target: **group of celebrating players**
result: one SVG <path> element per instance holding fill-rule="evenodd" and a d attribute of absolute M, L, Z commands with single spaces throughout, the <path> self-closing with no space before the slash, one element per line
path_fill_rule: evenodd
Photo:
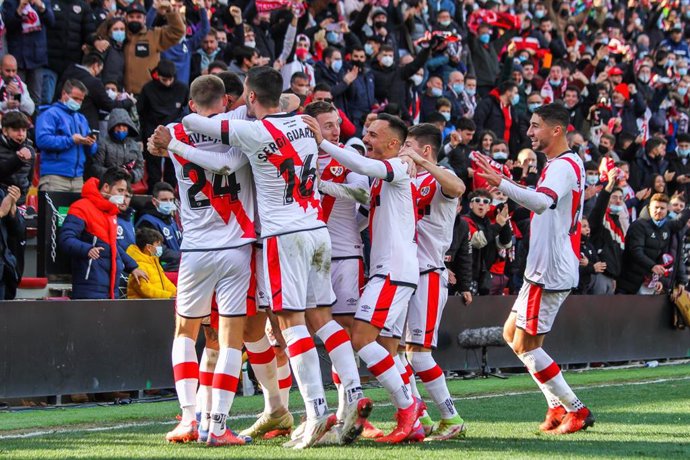
<path fill-rule="evenodd" d="M 435 164 L 442 137 L 435 126 L 423 123 L 409 128 L 398 118 L 382 114 L 370 125 L 364 138 L 366 157 L 341 146 L 338 110 L 326 101 L 308 104 L 303 115 L 292 115 L 299 102 L 282 93 L 282 75 L 266 66 L 249 70 L 241 99 L 229 103 L 222 79 L 208 74 L 193 81 L 190 91 L 192 113 L 178 123 L 158 128 L 148 142 L 149 152 L 171 158 L 178 179 L 184 240 L 179 275 L 172 359 L 176 389 L 182 411 L 179 424 L 165 436 L 168 442 L 205 442 L 208 446 L 242 445 L 257 437 L 291 436 L 284 446 L 299 449 L 321 444 L 350 444 L 362 435 L 386 444 L 464 437 L 467 427 L 454 406 L 443 372 L 431 356 L 448 292 L 444 256 L 451 243 L 458 202 L 466 187 L 454 173 Z M 540 347 L 568 290 L 577 285 L 580 211 L 583 197 L 584 166 L 564 141 L 568 115 L 561 107 L 550 105 L 537 110 L 527 135 L 550 161 L 535 191 L 513 184 L 480 158 L 481 175 L 517 202 L 534 211 L 525 285 L 505 326 L 506 339 L 544 392 L 549 408 L 541 430 L 553 433 L 571 433 L 591 426 L 595 420 L 565 382 L 558 366 Z M 243 347 L 264 393 L 265 411 L 250 428 L 235 434 L 226 423 L 239 382 Z M 367 421 L 374 405 L 362 392 L 355 352 L 389 394 L 396 409 L 394 430 L 386 436 Z M 313 334 L 320 338 L 331 360 L 339 397 L 337 413 L 329 414 Z M 217 348 L 209 341 L 199 364 L 194 346 L 203 321 L 211 314 L 212 304 L 217 304 Z M 306 419 L 295 428 L 287 403 L 293 374 L 306 408 Z M 416 388 L 415 377 L 419 377 L 442 416 L 434 426 Z M 364 282 L 361 232 L 368 227 L 371 246 L 368 282 Z"/>

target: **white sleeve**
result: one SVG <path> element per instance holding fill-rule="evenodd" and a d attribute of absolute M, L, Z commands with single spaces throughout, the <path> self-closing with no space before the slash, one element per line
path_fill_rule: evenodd
<path fill-rule="evenodd" d="M 247 157 L 240 152 L 239 149 L 231 148 L 224 152 L 211 152 L 196 148 L 175 139 L 173 139 L 169 145 L 168 150 L 198 165 L 207 170 L 221 174 L 228 175 L 233 173 L 248 163 Z"/>
<path fill-rule="evenodd" d="M 396 158 L 382 161 L 370 159 L 353 153 L 352 151 L 341 148 L 324 139 L 319 146 L 322 150 L 330 155 L 340 163 L 349 169 L 365 176 L 379 178 L 393 183 L 403 175 L 406 175 L 406 168 L 402 162 Z M 401 165 L 405 172 L 400 168 Z"/>
<path fill-rule="evenodd" d="M 538 214 L 540 214 L 550 207 L 555 204 L 553 197 L 540 191 L 525 188 L 518 185 L 507 179 L 503 179 L 498 188 L 503 192 L 511 199 L 522 206 Z"/>
<path fill-rule="evenodd" d="M 549 208 L 555 208 L 559 200 L 578 187 L 579 179 L 576 177 L 574 168 L 565 160 L 553 160 L 547 167 L 543 179 L 535 190 L 527 189 L 519 186 L 508 180 L 502 180 L 498 188 L 505 193 L 512 199 L 523 206 L 538 214 L 542 213 Z"/>
<path fill-rule="evenodd" d="M 190 114 L 183 118 L 182 122 L 184 127 L 189 131 L 199 133 L 215 139 L 219 139 L 223 144 L 235 147 L 240 147 L 243 153 L 249 156 L 255 153 L 255 147 L 263 137 L 255 122 L 250 121 L 233 119 L 234 120 L 210 118 L 204 117 L 197 114 Z"/>
<path fill-rule="evenodd" d="M 338 199 L 343 199 L 349 201 L 354 201 L 361 204 L 368 204 L 369 200 L 369 185 L 366 177 L 356 173 L 350 173 L 348 176 L 348 183 L 339 184 L 329 181 L 319 181 L 319 185 L 318 188 L 320 192 L 334 197 Z M 358 176 L 352 179 L 363 178 L 365 181 L 357 180 L 350 181 L 350 176 Z"/>
<path fill-rule="evenodd" d="M 296 36 L 297 31 L 296 27 L 289 23 L 286 33 L 283 44 L 283 50 L 279 58 L 284 64 L 287 61 L 293 46 Z"/>

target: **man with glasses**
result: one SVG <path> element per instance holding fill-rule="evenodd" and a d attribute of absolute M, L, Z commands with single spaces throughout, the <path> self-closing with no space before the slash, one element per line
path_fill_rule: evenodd
<path fill-rule="evenodd" d="M 492 277 L 489 270 L 499 256 L 500 250 L 509 248 L 512 243 L 512 229 L 508 222 L 508 207 L 504 204 L 492 210 L 492 195 L 487 189 L 478 189 L 469 194 L 470 211 L 464 218 L 470 226 L 470 241 L 472 248 L 473 265 L 472 270 L 472 294 L 487 295 L 491 291 Z M 495 220 L 490 219 L 490 215 L 495 215 Z"/>

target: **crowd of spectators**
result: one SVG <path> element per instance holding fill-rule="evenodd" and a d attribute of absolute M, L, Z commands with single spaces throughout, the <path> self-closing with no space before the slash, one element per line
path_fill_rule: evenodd
<path fill-rule="evenodd" d="M 532 151 L 526 134 L 532 112 L 544 103 L 563 103 L 570 112 L 569 147 L 582 157 L 586 170 L 578 292 L 584 294 L 658 294 L 686 284 L 690 239 L 686 231 L 690 212 L 685 206 L 690 190 L 690 74 L 690 3 L 686 0 L 404 0 L 122 0 L 4 0 L 1 12 L 0 111 L 3 119 L 0 146 L 0 264 L 4 294 L 10 298 L 19 278 L 25 202 L 32 185 L 45 192 L 65 191 L 81 193 L 81 204 L 69 213 L 60 233 L 60 250 L 73 258 L 74 296 L 116 297 L 119 271 L 140 269 L 133 282 L 157 280 L 155 289 L 124 287 L 132 296 L 174 296 L 174 290 L 158 275 L 176 270 L 182 233 L 175 212 L 176 183 L 171 162 L 147 154 L 145 140 L 157 126 L 178 120 L 188 112 L 189 84 L 196 76 L 210 73 L 222 75 L 231 102 L 241 97 L 242 87 L 227 72 L 242 78 L 251 67 L 268 65 L 282 71 L 285 91 L 300 96 L 301 109 L 314 100 L 335 104 L 342 122 L 342 142 L 364 151 L 361 139 L 377 113 L 395 114 L 409 124 L 431 122 L 443 130 L 444 144 L 438 159 L 465 182 L 468 190 L 458 211 L 454 243 L 447 257 L 455 291 L 469 301 L 473 295 L 516 293 L 522 283 L 530 214 L 474 176 L 473 150 L 489 156 L 498 168 L 524 186 L 535 187 L 547 162 L 543 154 Z M 151 202 L 135 216 L 129 204 L 132 193 L 152 194 Z M 106 217 L 101 223 L 88 221 L 96 211 Z M 102 278 L 109 281 L 96 290 L 88 284 Z M 119 225 L 111 236 L 114 215 Z"/>

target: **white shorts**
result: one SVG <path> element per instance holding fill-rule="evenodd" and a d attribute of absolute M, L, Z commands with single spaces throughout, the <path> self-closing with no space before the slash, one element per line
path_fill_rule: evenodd
<path fill-rule="evenodd" d="M 357 310 L 357 302 L 360 296 L 364 286 L 364 267 L 362 258 L 358 257 L 356 258 L 338 259 L 332 260 L 331 269 L 331 278 L 333 289 L 337 299 L 332 309 L 332 315 L 354 315 Z"/>
<path fill-rule="evenodd" d="M 176 314 L 186 318 L 202 318 L 211 314 L 211 303 L 215 292 L 219 315 L 229 317 L 233 316 L 254 315 L 256 310 L 252 302 L 248 302 L 248 297 L 253 296 L 255 288 L 253 281 L 254 273 L 246 268 L 252 267 L 252 259 L 253 253 L 251 244 L 237 248 L 213 251 L 187 252 L 182 253 L 179 271 L 176 304 Z"/>
<path fill-rule="evenodd" d="M 401 338 L 411 296 L 414 292 L 414 288 L 406 285 L 391 284 L 389 277 L 384 278 L 376 276 L 369 280 L 359 300 L 355 319 L 367 322 L 381 330 L 381 335 L 385 337 L 392 337 Z"/>
<path fill-rule="evenodd" d="M 407 316 L 405 336 L 404 336 L 406 344 L 412 344 L 435 349 L 437 345 L 439 325 L 448 296 L 447 271 L 433 271 L 420 275 L 417 290 L 411 298 Z"/>
<path fill-rule="evenodd" d="M 279 312 L 283 310 L 296 311 L 303 311 L 307 308 L 322 307 L 329 307 L 334 304 L 336 299 L 331 284 L 331 246 L 330 237 L 325 227 L 318 229 L 291 233 L 264 238 L 264 265 L 266 292 L 270 292 L 270 304 L 274 312 Z"/>
<path fill-rule="evenodd" d="M 514 305 L 511 311 L 516 313 L 516 326 L 532 336 L 549 333 L 560 307 L 571 291 L 562 291 L 554 292 L 544 291 L 543 287 L 525 282 L 524 281 Z"/>
<path fill-rule="evenodd" d="M 256 299 L 257 308 L 262 309 L 268 308 L 270 305 L 270 301 L 266 289 L 266 282 L 264 273 L 263 256 L 263 244 L 254 244 L 255 254 L 255 266 L 256 294 L 255 301 Z"/>

